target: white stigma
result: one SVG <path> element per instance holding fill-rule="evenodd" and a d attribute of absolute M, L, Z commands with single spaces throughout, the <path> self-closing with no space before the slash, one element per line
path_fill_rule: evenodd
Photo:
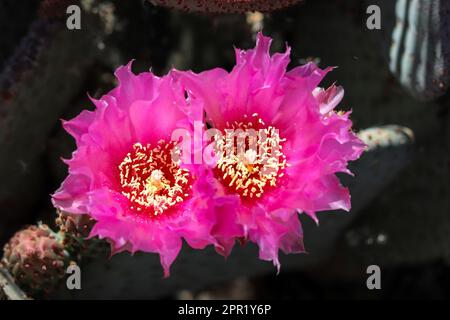
<path fill-rule="evenodd" d="M 247 160 L 247 164 L 254 164 L 256 160 L 257 156 L 257 152 L 255 150 L 251 149 L 250 149 L 245 152 L 245 159 Z"/>

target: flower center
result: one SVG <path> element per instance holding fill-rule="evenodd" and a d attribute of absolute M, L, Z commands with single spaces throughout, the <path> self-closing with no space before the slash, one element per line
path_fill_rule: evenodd
<path fill-rule="evenodd" d="M 180 167 L 178 163 L 172 161 L 171 153 L 174 147 L 173 143 L 167 143 L 161 141 L 153 148 L 149 143 L 145 146 L 139 143 L 133 144 L 133 150 L 127 154 L 119 166 L 121 190 L 122 194 L 130 200 L 132 209 L 138 212 L 144 212 L 152 216 L 157 216 L 179 203 L 183 202 L 189 195 L 192 184 L 191 176 L 188 170 Z"/>
<path fill-rule="evenodd" d="M 278 131 L 275 127 L 266 125 L 257 114 L 253 114 L 251 118 L 244 116 L 248 121 L 241 122 L 227 123 L 226 135 L 216 143 L 217 148 L 221 155 L 217 163 L 215 170 L 215 174 L 227 189 L 231 192 L 236 192 L 246 199 L 259 198 L 270 189 L 276 187 L 280 180 L 284 175 L 284 169 L 288 166 L 285 156 L 282 151 L 282 143 L 286 140 L 281 138 Z"/>

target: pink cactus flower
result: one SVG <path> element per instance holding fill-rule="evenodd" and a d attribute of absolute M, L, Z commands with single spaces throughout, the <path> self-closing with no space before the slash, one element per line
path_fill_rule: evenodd
<path fill-rule="evenodd" d="M 283 53 L 269 54 L 271 39 L 259 33 L 255 49 L 247 50 L 236 49 L 236 65 L 230 73 L 219 68 L 199 73 L 176 71 L 175 75 L 194 99 L 203 103 L 209 125 L 223 132 L 230 129 L 247 131 L 252 128 L 265 134 L 267 138 L 258 140 L 256 149 L 249 148 L 250 140 L 245 140 L 244 149 L 241 155 L 219 157 L 213 170 L 213 175 L 219 187 L 214 198 L 216 208 L 228 216 L 221 226 L 225 229 L 233 230 L 232 234 L 237 238 L 240 232 L 244 238 L 254 242 L 259 246 L 260 259 L 271 261 L 280 270 L 278 255 L 280 249 L 285 253 L 304 252 L 303 237 L 298 211 L 305 213 L 318 222 L 316 212 L 341 209 L 350 211 L 350 192 L 339 183 L 336 173 L 341 172 L 351 174 L 347 167 L 348 162 L 357 159 L 365 149 L 365 145 L 351 130 L 350 112 L 339 112 L 333 111 L 343 97 L 343 89 L 334 85 L 325 90 L 318 87 L 319 83 L 332 68 L 321 70 L 313 62 L 287 71 L 290 53 L 290 47 Z M 230 238 L 218 239 L 224 249 L 223 253 L 229 253 L 235 241 Z M 236 204 L 232 211 L 221 207 L 222 196 Z M 216 146 L 218 152 L 227 145 L 223 143 Z M 270 150 L 270 144 L 279 147 Z"/>
<path fill-rule="evenodd" d="M 115 71 L 120 85 L 97 101 L 93 99 L 95 111 L 84 111 L 74 119 L 62 122 L 64 127 L 75 139 L 77 146 L 72 158 L 65 161 L 69 168 L 69 175 L 52 197 L 53 204 L 60 210 L 74 214 L 89 214 L 96 222 L 89 236 L 109 239 L 114 253 L 126 250 L 132 252 L 141 251 L 159 253 L 165 276 L 169 276 L 169 268 L 181 249 L 183 237 L 191 247 L 200 249 L 209 244 L 218 245 L 213 235 L 219 238 L 228 236 L 221 230 L 220 221 L 216 219 L 214 207 L 207 203 L 215 191 L 202 177 L 204 169 L 177 163 L 171 157 L 174 145 L 171 141 L 171 133 L 179 127 L 191 131 L 193 121 L 202 117 L 202 107 L 185 99 L 185 91 L 175 83 L 171 76 L 157 77 L 150 72 L 133 75 L 130 64 Z M 226 208 L 227 204 L 223 202 L 221 208 Z"/>

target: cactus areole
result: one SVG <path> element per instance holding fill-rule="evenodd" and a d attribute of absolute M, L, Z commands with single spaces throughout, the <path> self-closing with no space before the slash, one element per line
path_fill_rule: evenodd
<path fill-rule="evenodd" d="M 159 5 L 169 7 L 180 9 L 187 11 L 219 12 L 226 13 L 240 13 L 250 11 L 257 11 L 266 12 L 287 7 L 300 2 L 302 0 L 147 0 L 155 5 Z"/>

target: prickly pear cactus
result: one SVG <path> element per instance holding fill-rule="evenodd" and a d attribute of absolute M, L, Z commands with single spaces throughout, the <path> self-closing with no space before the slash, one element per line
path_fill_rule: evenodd
<path fill-rule="evenodd" d="M 69 256 L 62 243 L 62 239 L 46 225 L 40 225 L 29 227 L 16 233 L 6 245 L 4 249 L 4 255 L 1 263 L 6 267 L 14 278 L 17 284 L 26 291 L 35 294 L 44 294 L 53 290 L 64 276 L 66 268 L 69 263 Z"/>

